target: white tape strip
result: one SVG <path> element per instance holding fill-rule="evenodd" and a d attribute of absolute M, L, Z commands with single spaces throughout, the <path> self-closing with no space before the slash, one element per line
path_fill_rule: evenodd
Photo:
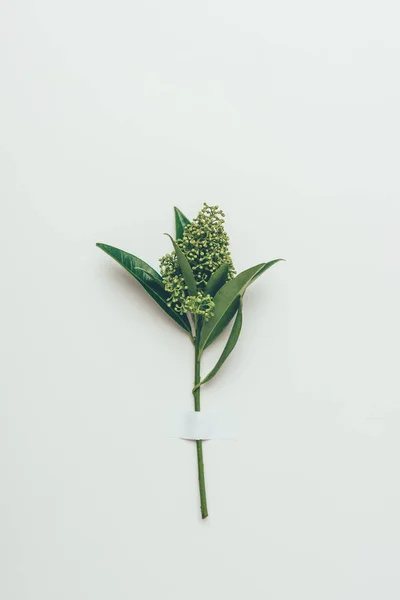
<path fill-rule="evenodd" d="M 171 437 L 177 437 L 182 439 L 191 440 L 233 439 L 237 437 L 237 429 L 235 419 L 229 414 L 218 411 L 206 411 L 196 412 L 192 410 L 179 413 L 174 423 L 170 429 Z"/>

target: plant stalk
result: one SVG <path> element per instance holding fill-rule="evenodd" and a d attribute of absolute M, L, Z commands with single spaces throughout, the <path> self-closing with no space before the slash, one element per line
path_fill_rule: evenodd
<path fill-rule="evenodd" d="M 208 514 L 204 472 L 203 449 L 203 440 L 196 440 L 199 488 L 201 513 L 202 519 L 207 518 Z M 200 356 L 198 348 L 199 329 L 198 327 L 196 332 L 195 355 L 195 373 L 194 384 L 195 386 L 200 383 L 201 379 L 200 374 Z M 196 412 L 200 412 L 200 386 L 193 391 L 194 399 L 194 407 Z"/>

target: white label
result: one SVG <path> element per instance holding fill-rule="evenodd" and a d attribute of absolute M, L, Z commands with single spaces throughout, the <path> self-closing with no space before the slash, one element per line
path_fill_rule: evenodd
<path fill-rule="evenodd" d="M 188 440 L 200 440 L 233 439 L 237 437 L 237 428 L 232 415 L 219 411 L 202 411 L 198 412 L 192 411 L 185 411 L 178 414 L 174 422 L 170 428 L 170 436 Z"/>

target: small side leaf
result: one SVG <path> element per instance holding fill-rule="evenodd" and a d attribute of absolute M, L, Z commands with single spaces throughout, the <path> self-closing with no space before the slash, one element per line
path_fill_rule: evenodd
<path fill-rule="evenodd" d="M 193 296 L 197 295 L 197 284 L 193 273 L 189 263 L 185 255 L 179 246 L 173 238 L 169 234 L 165 234 L 170 238 L 174 247 L 177 257 L 179 265 L 181 270 L 190 295 Z"/>
<path fill-rule="evenodd" d="M 199 348 L 200 353 L 213 342 L 229 323 L 236 312 L 237 306 L 238 298 L 243 296 L 248 286 L 264 272 L 282 259 L 278 259 L 266 263 L 262 263 L 246 270 L 237 275 L 234 279 L 229 280 L 216 294 L 214 298 L 215 305 L 213 310 L 214 316 L 206 322 L 201 330 Z"/>
<path fill-rule="evenodd" d="M 229 268 L 229 264 L 222 264 L 211 276 L 204 290 L 204 294 L 209 294 L 214 297 L 218 290 L 226 283 L 228 276 Z"/>
<path fill-rule="evenodd" d="M 149 265 L 137 257 L 124 251 L 109 245 L 98 243 L 96 245 L 128 271 L 157 303 L 178 325 L 191 335 L 191 327 L 186 315 L 181 315 L 168 305 L 168 301 L 169 293 L 165 291 L 161 276 Z"/>
<path fill-rule="evenodd" d="M 182 239 L 183 235 L 183 232 L 185 228 L 190 222 L 184 214 L 176 207 L 174 207 L 175 220 L 176 238 L 177 239 Z"/>
<path fill-rule="evenodd" d="M 226 360 L 234 348 L 238 340 L 241 331 L 242 325 L 242 300 L 240 297 L 239 302 L 239 306 L 235 320 L 230 334 L 226 344 L 222 353 L 219 359 L 214 367 L 209 373 L 192 391 L 211 380 L 218 372 L 223 364 Z"/>

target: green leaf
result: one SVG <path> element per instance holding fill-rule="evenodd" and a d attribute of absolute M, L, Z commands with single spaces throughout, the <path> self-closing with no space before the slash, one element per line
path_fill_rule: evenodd
<path fill-rule="evenodd" d="M 190 222 L 184 214 L 176 207 L 174 207 L 175 219 L 176 239 L 181 239 L 183 236 L 183 232 L 185 228 Z"/>
<path fill-rule="evenodd" d="M 260 269 L 252 279 L 251 283 L 252 283 L 257 279 L 267 270 L 275 264 L 282 261 L 285 261 L 285 259 L 279 258 L 281 259 L 277 259 L 267 262 L 269 263 L 264 263 L 264 265 L 262 269 Z"/>
<path fill-rule="evenodd" d="M 157 303 L 175 322 L 191 335 L 191 327 L 186 315 L 181 315 L 168 305 L 168 298 L 170 294 L 165 291 L 162 278 L 152 267 L 137 257 L 124 251 L 109 245 L 98 243 L 96 245 L 128 271 Z"/>
<path fill-rule="evenodd" d="M 204 379 L 196 386 L 195 386 L 194 390 L 209 381 L 215 376 L 234 348 L 238 340 L 241 331 L 242 325 L 242 299 L 240 296 L 239 301 L 239 306 L 233 326 L 226 344 L 222 353 L 219 359 L 214 367 Z"/>
<path fill-rule="evenodd" d="M 262 263 L 246 270 L 239 274 L 233 279 L 229 280 L 216 294 L 214 298 L 215 305 L 213 310 L 214 316 L 204 323 L 200 336 L 199 349 L 200 353 L 213 342 L 228 324 L 233 317 L 237 309 L 238 299 L 243 296 L 248 286 L 264 272 L 282 259 L 277 259 L 266 263 Z"/>
<path fill-rule="evenodd" d="M 216 293 L 226 282 L 228 277 L 229 268 L 229 264 L 222 264 L 211 276 L 204 290 L 204 294 L 209 294 L 214 297 Z"/>
<path fill-rule="evenodd" d="M 185 255 L 179 246 L 173 238 L 169 234 L 165 234 L 171 239 L 174 249 L 176 253 L 179 265 L 181 270 L 190 295 L 195 297 L 197 294 L 197 284 L 193 273 L 189 263 Z"/>

